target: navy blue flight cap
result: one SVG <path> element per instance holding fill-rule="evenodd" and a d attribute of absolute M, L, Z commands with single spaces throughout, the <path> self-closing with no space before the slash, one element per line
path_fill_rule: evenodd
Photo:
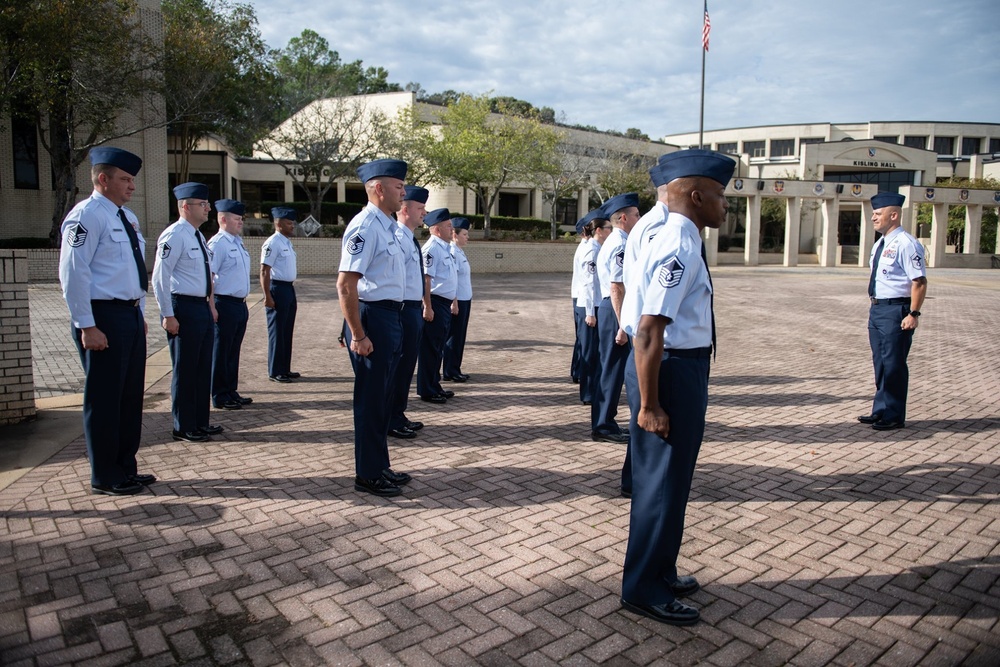
<path fill-rule="evenodd" d="M 208 186 L 200 183 L 192 182 L 188 182 L 175 186 L 173 190 L 174 195 L 177 200 L 194 199 L 202 199 L 207 200 L 209 196 L 209 191 Z"/>
<path fill-rule="evenodd" d="M 429 227 L 434 225 L 451 219 L 452 216 L 447 208 L 441 208 L 428 212 L 426 215 L 423 222 Z"/>
<path fill-rule="evenodd" d="M 615 196 L 606 201 L 602 208 L 606 217 L 609 219 L 611 215 L 623 209 L 631 207 L 639 207 L 639 202 L 638 193 L 626 193 Z"/>
<path fill-rule="evenodd" d="M 455 230 L 469 230 L 471 226 L 470 221 L 466 218 L 462 217 L 452 218 L 452 225 Z"/>
<path fill-rule="evenodd" d="M 271 209 L 271 218 L 275 221 L 279 219 L 286 219 L 294 222 L 297 218 L 295 209 L 291 207 L 275 207 Z"/>
<path fill-rule="evenodd" d="M 405 161 L 394 159 L 379 159 L 362 165 L 357 168 L 357 174 L 362 183 L 366 183 L 370 180 L 380 177 L 391 177 L 401 180 L 405 180 L 408 165 Z"/>
<path fill-rule="evenodd" d="M 221 212 L 230 213 L 242 216 L 245 212 L 245 205 L 240 201 L 229 199 L 222 199 L 216 201 L 214 206 L 217 212 Z"/>
<path fill-rule="evenodd" d="M 409 185 L 405 185 L 405 195 L 403 199 L 405 201 L 414 201 L 426 204 L 429 196 L 429 191 L 425 188 Z"/>
<path fill-rule="evenodd" d="M 89 158 L 92 166 L 105 164 L 119 168 L 133 176 L 137 175 L 141 168 L 142 163 L 142 159 L 133 153 L 118 148 L 107 146 L 101 146 L 90 149 L 89 153 Z"/>
<path fill-rule="evenodd" d="M 688 149 L 671 153 L 662 157 L 659 165 L 663 179 L 668 183 L 679 178 L 692 177 L 704 177 L 709 178 L 725 186 L 731 178 L 737 163 L 731 158 L 721 153 L 704 149 Z"/>
<path fill-rule="evenodd" d="M 667 177 L 667 173 L 664 171 L 662 163 L 658 163 L 649 169 L 649 174 L 654 187 L 659 187 L 668 183 Z"/>
<path fill-rule="evenodd" d="M 598 219 L 602 212 L 600 207 L 591 211 L 582 218 L 576 223 L 576 231 L 578 234 L 582 233 L 584 227 L 590 222 L 596 219 Z"/>
<path fill-rule="evenodd" d="M 905 196 L 897 193 L 881 192 L 872 197 L 871 202 L 873 209 L 876 210 L 889 206 L 897 206 L 901 207 L 905 201 Z"/>

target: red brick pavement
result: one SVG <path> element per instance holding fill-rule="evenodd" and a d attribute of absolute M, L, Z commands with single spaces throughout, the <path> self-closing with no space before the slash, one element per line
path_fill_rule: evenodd
<path fill-rule="evenodd" d="M 720 349 L 712 380 L 708 430 L 696 476 L 681 564 L 704 585 L 693 599 L 706 620 L 691 628 L 666 627 L 619 610 L 620 574 L 628 523 L 628 501 L 616 495 L 623 448 L 588 440 L 588 416 L 568 379 L 571 326 L 567 276 L 478 276 L 465 370 L 473 377 L 445 407 L 413 401 L 408 415 L 427 424 L 417 440 L 390 442 L 394 467 L 416 477 L 402 498 L 386 500 L 354 493 L 350 366 L 336 339 L 341 324 L 332 277 L 301 280 L 294 365 L 305 377 L 291 386 L 266 382 L 266 335 L 262 310 L 254 307 L 244 348 L 243 393 L 256 399 L 251 408 L 212 416 L 228 430 L 208 445 L 170 441 L 169 376 L 148 392 L 141 468 L 162 478 L 146 495 L 120 499 L 88 495 L 88 469 L 80 439 L 0 493 L 0 662 L 9 665 L 323 665 L 534 665 L 645 664 L 772 665 L 1000 665 L 1000 424 L 999 393 L 1000 272 L 935 271 L 912 355 L 908 429 L 880 434 L 854 421 L 869 405 L 872 382 L 866 330 L 863 270 L 717 268 Z"/>

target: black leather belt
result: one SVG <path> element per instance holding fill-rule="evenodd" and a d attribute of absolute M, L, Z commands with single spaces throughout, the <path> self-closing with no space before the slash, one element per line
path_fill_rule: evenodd
<path fill-rule="evenodd" d="M 237 297 L 229 295 L 215 294 L 214 296 L 218 299 L 225 301 L 233 302 L 238 303 L 245 303 L 246 300 L 245 297 Z"/>
<path fill-rule="evenodd" d="M 378 301 L 360 301 L 367 306 L 397 311 L 401 311 L 404 304 L 402 301 L 382 300 Z"/>
<path fill-rule="evenodd" d="M 277 280 L 272 279 L 271 282 L 272 285 L 293 285 L 293 281 L 289 281 Z"/>
<path fill-rule="evenodd" d="M 100 300 L 92 300 L 91 304 L 103 304 L 134 308 L 139 306 L 141 299 L 128 300 L 120 299 L 102 299 Z"/>
<path fill-rule="evenodd" d="M 197 302 L 207 303 L 208 297 L 206 296 L 196 296 L 180 294 L 172 293 L 170 296 L 178 301 Z"/>
<path fill-rule="evenodd" d="M 894 305 L 909 304 L 912 298 L 908 297 L 897 297 L 899 298 L 882 299 L 870 298 L 871 304 L 874 305 Z"/>
<path fill-rule="evenodd" d="M 663 352 L 665 357 L 687 358 L 696 359 L 711 359 L 711 346 L 702 348 L 680 349 L 664 348 Z"/>
<path fill-rule="evenodd" d="M 423 303 L 419 300 L 404 300 L 403 303 L 404 307 L 411 308 L 422 308 Z"/>
<path fill-rule="evenodd" d="M 431 300 L 436 300 L 440 302 L 451 304 L 451 302 L 454 300 L 449 298 L 438 295 L 431 294 Z"/>

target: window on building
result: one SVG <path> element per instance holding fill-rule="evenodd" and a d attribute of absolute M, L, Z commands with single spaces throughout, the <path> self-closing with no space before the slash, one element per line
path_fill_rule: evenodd
<path fill-rule="evenodd" d="M 745 141 L 743 144 L 743 152 L 748 154 L 753 158 L 762 158 L 766 156 L 766 141 Z"/>
<path fill-rule="evenodd" d="M 982 138 L 974 137 L 963 137 L 961 155 L 964 156 L 971 156 L 980 153 L 982 142 Z"/>
<path fill-rule="evenodd" d="M 800 147 L 803 145 L 824 143 L 825 139 L 821 137 L 810 137 L 806 138 L 800 138 L 799 141 Z"/>
<path fill-rule="evenodd" d="M 774 158 L 778 157 L 795 156 L 795 139 L 772 139 L 770 157 Z"/>
<path fill-rule="evenodd" d="M 908 135 L 904 137 L 904 146 L 922 149 L 927 149 L 927 136 L 916 136 Z"/>
<path fill-rule="evenodd" d="M 875 136 L 873 140 L 894 144 L 898 144 L 898 135 L 882 135 L 880 136 Z"/>
<path fill-rule="evenodd" d="M 34 122 L 14 117 L 11 122 L 11 134 L 13 150 L 14 174 L 14 188 L 39 190 L 38 153 L 38 142 L 37 129 Z"/>
<path fill-rule="evenodd" d="M 955 137 L 941 137 L 939 136 L 934 138 L 933 150 L 939 155 L 945 155 L 950 156 L 955 154 L 954 150 L 955 146 Z"/>
<path fill-rule="evenodd" d="M 737 142 L 730 142 L 728 143 L 721 143 L 717 144 L 717 151 L 721 153 L 732 154 L 738 154 L 738 146 Z"/>
<path fill-rule="evenodd" d="M 996 153 L 1000 152 L 1000 138 L 990 138 L 989 143 L 989 153 Z"/>

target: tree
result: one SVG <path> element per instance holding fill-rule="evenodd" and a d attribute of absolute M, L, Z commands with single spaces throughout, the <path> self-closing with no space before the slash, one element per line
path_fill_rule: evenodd
<path fill-rule="evenodd" d="M 651 182 L 648 170 L 656 163 L 656 158 L 632 154 L 625 151 L 608 149 L 602 151 L 603 167 L 597 174 L 592 192 L 598 199 L 598 203 L 602 203 L 611 197 L 625 192 L 635 192 L 639 194 L 641 210 L 648 210 L 656 202 L 656 194 Z"/>
<path fill-rule="evenodd" d="M 541 181 L 544 190 L 543 199 L 551 204 L 551 239 L 556 240 L 558 231 L 558 205 L 561 200 L 575 196 L 583 188 L 589 186 L 592 173 L 596 172 L 601 165 L 601 161 L 592 151 L 582 150 L 582 147 L 567 143 L 566 133 L 560 133 L 560 142 L 555 149 L 555 161 L 560 168 L 543 174 Z"/>
<path fill-rule="evenodd" d="M 74 176 L 93 146 L 164 124 L 157 65 L 159 43 L 140 21 L 134 0 L 40 0 L 35 2 L 5 3 L 0 12 L 0 67 L 6 76 L 0 101 L 12 116 L 36 123 L 40 144 L 51 158 L 54 186 L 50 242 L 54 248 L 60 244 L 60 225 L 79 191 Z"/>
<path fill-rule="evenodd" d="M 560 135 L 551 128 L 542 124 L 535 115 L 524 117 L 503 113 L 491 114 L 491 99 L 485 94 L 478 96 L 463 95 L 441 113 L 441 138 L 430 147 L 430 158 L 437 167 L 441 176 L 474 191 L 484 213 L 484 231 L 486 240 L 490 235 L 490 213 L 502 188 L 511 182 L 536 183 L 540 175 L 559 168 L 552 157 Z"/>
<path fill-rule="evenodd" d="M 317 100 L 288 119 L 257 145 L 258 152 L 272 159 L 283 167 L 286 173 L 307 195 L 312 216 L 321 223 L 321 203 L 327 193 L 338 178 L 354 177 L 358 166 L 379 156 L 384 150 L 388 121 L 379 110 L 369 108 L 363 99 L 339 97 Z"/>
<path fill-rule="evenodd" d="M 387 128 L 383 145 L 383 151 L 386 156 L 404 160 L 408 163 L 407 183 L 423 187 L 444 182 L 436 166 L 430 156 L 437 138 L 430 123 L 421 119 L 419 112 L 415 106 L 409 105 L 400 108 L 395 119 L 390 122 Z"/>
<path fill-rule="evenodd" d="M 966 206 L 949 206 L 948 211 L 948 228 L 946 244 L 958 247 L 963 246 L 964 242 Z M 984 209 L 982 217 L 982 221 L 979 252 L 992 254 L 996 248 L 997 222 L 996 212 L 991 209 Z M 936 187 L 978 189 L 1000 191 L 1000 180 L 993 178 L 983 178 L 971 179 L 959 177 L 953 177 L 936 183 Z M 933 213 L 933 205 L 924 203 L 917 206 L 917 222 L 926 226 L 929 231 L 932 227 Z"/>
<path fill-rule="evenodd" d="M 270 111 L 278 86 L 267 47 L 261 36 L 253 8 L 245 4 L 232 4 L 224 0 L 165 0 L 162 4 L 165 26 L 164 55 L 164 89 L 170 132 L 179 138 L 181 148 L 179 164 L 174 169 L 180 181 L 188 181 L 190 156 L 199 140 L 213 133 L 221 135 L 237 153 L 247 154 L 255 140 L 278 121 Z"/>

